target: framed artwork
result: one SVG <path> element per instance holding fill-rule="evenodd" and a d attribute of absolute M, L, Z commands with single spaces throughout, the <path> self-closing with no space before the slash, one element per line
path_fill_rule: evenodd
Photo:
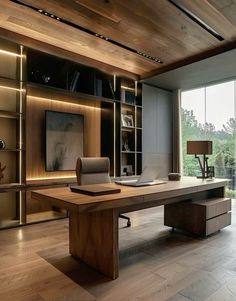
<path fill-rule="evenodd" d="M 121 114 L 121 123 L 123 127 L 134 127 L 133 115 L 131 115 Z"/>
<path fill-rule="evenodd" d="M 122 165 L 121 168 L 121 176 L 132 176 L 133 174 L 132 165 Z"/>
<path fill-rule="evenodd" d="M 46 127 L 46 171 L 64 171 L 75 170 L 77 158 L 83 156 L 84 122 L 84 116 L 79 114 L 66 113 L 62 112 L 50 111 L 45 111 Z"/>

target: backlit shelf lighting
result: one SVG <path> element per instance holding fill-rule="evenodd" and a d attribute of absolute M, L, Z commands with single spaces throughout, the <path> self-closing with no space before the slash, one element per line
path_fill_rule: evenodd
<path fill-rule="evenodd" d="M 23 57 L 21 56 L 23 55 L 12 52 L 1 49 L 0 48 L 0 53 L 3 54 L 9 55 L 17 57 Z"/>
<path fill-rule="evenodd" d="M 48 98 L 40 97 L 29 95 L 28 94 L 27 98 L 31 98 L 36 100 L 39 101 L 51 101 L 62 104 L 62 103 L 65 104 L 69 106 L 82 107 L 87 108 L 93 110 L 101 110 L 101 108 L 100 107 L 96 107 L 87 105 L 81 104 L 72 103 L 68 101 L 64 101 L 53 99 Z"/>
<path fill-rule="evenodd" d="M 54 176 L 50 177 L 40 177 L 26 178 L 26 181 L 34 181 L 45 180 L 49 180 L 64 179 L 76 179 L 76 176 Z"/>
<path fill-rule="evenodd" d="M 131 88 L 126 86 L 122 86 L 121 84 L 121 89 L 123 89 L 131 91 L 135 91 L 135 88 Z"/>
<path fill-rule="evenodd" d="M 20 115 L 19 122 L 19 140 L 18 142 L 20 150 L 22 150 L 24 144 L 23 139 L 23 120 L 22 116 L 23 112 L 23 97 L 25 100 L 25 93 L 23 93 L 24 89 L 23 88 L 23 53 L 24 49 L 23 45 L 20 45 L 20 84 L 19 103 L 19 111 Z M 22 173 L 23 167 L 23 156 L 22 152 L 20 152 L 19 157 L 19 171 L 20 169 L 19 178 L 19 182 L 22 183 L 23 181 L 23 171 Z M 24 218 L 22 216 L 21 221 L 24 222 Z M 23 202 L 20 198 L 20 204 Z"/>
<path fill-rule="evenodd" d="M 6 89 L 20 92 L 25 92 L 25 89 L 17 88 L 15 88 L 7 86 L 0 85 L 1 90 L 2 89 Z"/>

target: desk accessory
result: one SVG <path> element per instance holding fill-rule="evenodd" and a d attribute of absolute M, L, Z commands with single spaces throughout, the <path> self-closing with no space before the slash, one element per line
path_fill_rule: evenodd
<path fill-rule="evenodd" d="M 5 149 L 6 145 L 5 141 L 0 139 L 0 149 Z"/>
<path fill-rule="evenodd" d="M 208 166 L 207 173 L 208 178 L 214 178 L 215 176 L 214 166 Z"/>
<path fill-rule="evenodd" d="M 86 185 L 74 186 L 70 186 L 70 190 L 73 192 L 80 193 L 88 195 L 95 196 L 111 194 L 120 193 L 121 191 L 121 189 L 117 188 L 109 187 L 98 185 L 94 184 L 96 185 Z"/>
<path fill-rule="evenodd" d="M 169 173 L 168 176 L 168 180 L 173 181 L 179 181 L 181 178 L 181 174 L 179 173 Z"/>
<path fill-rule="evenodd" d="M 200 167 L 201 172 L 201 176 L 196 177 L 198 178 L 204 179 L 208 178 L 208 157 L 205 155 L 212 154 L 212 141 L 187 141 L 187 154 L 194 154 L 196 159 L 198 159 L 198 160 Z"/>

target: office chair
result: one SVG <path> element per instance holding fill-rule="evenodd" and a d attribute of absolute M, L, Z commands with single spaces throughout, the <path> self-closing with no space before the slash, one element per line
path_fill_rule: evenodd
<path fill-rule="evenodd" d="M 111 180 L 109 174 L 110 166 L 110 162 L 109 158 L 105 157 L 80 157 L 77 161 L 76 168 L 76 172 L 78 185 L 100 184 L 107 183 L 111 183 Z M 129 217 L 125 216 L 126 215 L 119 214 L 119 217 L 127 220 L 127 227 L 131 227 L 131 222 Z"/>

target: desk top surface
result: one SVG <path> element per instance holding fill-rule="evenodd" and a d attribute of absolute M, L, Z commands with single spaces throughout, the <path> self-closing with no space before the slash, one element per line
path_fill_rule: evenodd
<path fill-rule="evenodd" d="M 90 196 L 78 193 L 71 192 L 69 187 L 55 188 L 36 190 L 32 192 L 32 198 L 42 201 L 50 201 L 59 206 L 68 210 L 85 211 L 89 210 L 90 211 L 102 210 L 112 208 L 117 208 L 154 200 L 161 200 L 190 194 L 226 186 L 229 180 L 225 179 L 204 180 L 191 177 L 182 177 L 181 181 L 167 181 L 167 183 L 152 186 L 134 187 L 122 186 L 114 183 L 100 184 L 103 186 L 112 187 L 121 189 L 121 193 L 96 196 Z"/>

